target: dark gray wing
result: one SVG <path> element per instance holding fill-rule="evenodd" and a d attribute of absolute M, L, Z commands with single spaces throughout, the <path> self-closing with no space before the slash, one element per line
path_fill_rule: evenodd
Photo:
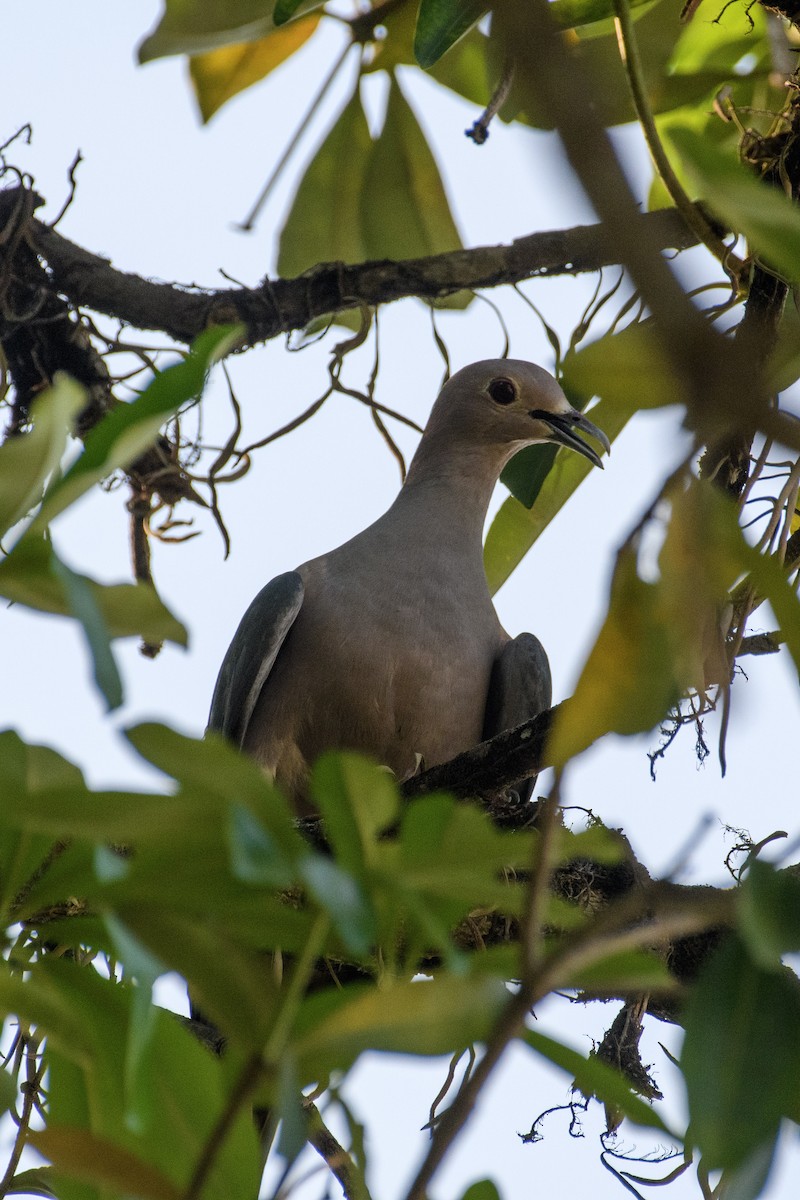
<path fill-rule="evenodd" d="M 243 616 L 224 658 L 214 690 L 207 729 L 220 732 L 241 748 L 257 700 L 285 639 L 301 608 L 304 595 L 304 585 L 299 573 L 292 571 L 276 577 L 258 593 Z"/>
<path fill-rule="evenodd" d="M 483 733 L 484 739 L 513 728 L 550 707 L 552 700 L 552 684 L 548 658 L 540 641 L 531 633 L 524 633 L 506 643 L 493 666 L 488 691 Z M 536 781 L 535 776 L 518 788 L 522 800 L 529 799 Z"/>

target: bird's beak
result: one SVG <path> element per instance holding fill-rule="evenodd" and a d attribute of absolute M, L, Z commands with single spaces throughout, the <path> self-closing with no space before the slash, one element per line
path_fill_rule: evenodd
<path fill-rule="evenodd" d="M 563 413 L 554 413 L 543 410 L 533 410 L 528 414 L 533 418 L 542 421 L 552 429 L 551 440 L 583 455 L 598 467 L 603 468 L 603 462 L 595 450 L 576 435 L 575 431 L 578 430 L 589 435 L 598 441 L 607 453 L 610 453 L 610 444 L 607 435 L 580 412 L 574 409 Z"/>

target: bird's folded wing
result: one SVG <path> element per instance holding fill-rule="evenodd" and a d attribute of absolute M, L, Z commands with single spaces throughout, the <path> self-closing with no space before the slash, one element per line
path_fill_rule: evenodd
<path fill-rule="evenodd" d="M 284 641 L 302 606 L 305 586 L 299 573 L 293 571 L 278 576 L 265 586 L 253 600 L 243 617 L 223 661 L 213 695 L 207 729 L 220 732 L 241 748 L 256 703 Z"/>
<path fill-rule="evenodd" d="M 493 665 L 487 697 L 483 735 L 487 739 L 516 726 L 551 707 L 552 697 L 552 684 L 548 658 L 540 641 L 531 633 L 523 633 L 506 643 Z M 518 789 L 523 800 L 529 798 L 535 783 L 535 777 Z"/>

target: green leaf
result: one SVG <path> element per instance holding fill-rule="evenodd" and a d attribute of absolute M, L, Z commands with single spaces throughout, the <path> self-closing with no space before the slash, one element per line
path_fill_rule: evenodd
<path fill-rule="evenodd" d="M 152 444 L 164 422 L 184 404 L 200 395 L 211 365 L 226 354 L 241 338 L 243 327 L 238 325 L 209 327 L 197 337 L 186 357 L 157 374 L 141 394 L 133 402 L 116 406 L 92 429 L 85 439 L 83 452 L 63 476 L 48 490 L 37 518 L 37 526 L 46 524 L 95 484 L 110 475 L 118 468 L 127 466 Z"/>
<path fill-rule="evenodd" d="M 109 635 L 96 594 L 87 578 L 76 573 L 53 554 L 52 559 L 52 570 L 57 580 L 61 583 L 71 613 L 82 625 L 93 666 L 94 679 L 100 691 L 106 700 L 108 710 L 112 711 L 120 706 L 123 700 L 123 690 L 121 678 L 111 648 Z"/>
<path fill-rule="evenodd" d="M 450 208 L 436 161 L 423 132 L 397 81 L 393 77 L 389 95 L 384 125 L 380 136 L 374 143 L 366 165 L 361 201 L 361 217 L 364 254 L 367 259 L 402 259 L 419 257 L 460 249 L 462 245 Z"/>
<path fill-rule="evenodd" d="M 508 489 L 513 497 L 528 509 L 532 508 L 555 462 L 560 447 L 553 445 L 535 445 L 526 447 L 514 455 L 502 472 L 501 481 Z"/>
<path fill-rule="evenodd" d="M 302 1006 L 292 1048 L 297 1057 L 301 1080 L 319 1080 L 333 1069 L 349 1067 L 363 1051 L 373 1050 L 429 1056 L 450 1053 L 487 1037 L 499 1012 L 508 999 L 508 994 L 501 980 L 488 977 L 463 978 L 441 975 L 435 979 L 376 987 L 351 986 L 339 992 L 335 1000 L 323 994 L 307 998 Z"/>
<path fill-rule="evenodd" d="M 682 403 L 682 397 L 676 388 L 673 372 L 662 350 L 657 330 L 650 323 L 635 323 L 618 332 L 609 334 L 573 352 L 567 354 L 562 365 L 563 384 L 569 395 L 576 394 L 587 399 L 596 394 L 612 411 L 629 416 L 641 409 L 650 409 Z"/>
<path fill-rule="evenodd" d="M 50 1115 L 53 1131 L 69 1126 L 70 1144 L 54 1142 L 42 1147 L 64 1172 L 96 1185 L 126 1179 L 122 1194 L 145 1195 L 144 1183 L 161 1175 L 169 1186 L 183 1194 L 205 1144 L 228 1105 L 234 1077 L 243 1060 L 232 1046 L 226 1062 L 209 1053 L 173 1014 L 153 1008 L 153 1033 L 144 1052 L 141 1071 L 142 1083 L 150 1089 L 149 1103 L 141 1105 L 142 1128 L 128 1122 L 121 1081 L 124 1077 L 128 1030 L 135 1001 L 132 988 L 101 977 L 93 967 L 51 958 L 33 966 L 14 1010 L 26 1019 L 33 1019 L 48 1036 L 46 1054 L 50 1077 Z M 208 1184 L 208 1195 L 255 1196 L 260 1175 L 259 1151 L 250 1113 L 243 1109 L 235 1118 L 218 1147 Z M 65 1038 L 63 1025 L 52 1028 L 49 1013 L 27 999 L 32 984 L 37 992 L 55 998 L 59 1008 L 72 1013 L 82 1033 L 78 1039 Z M 132 1188 L 125 1173 L 134 1158 L 144 1163 L 140 1184 Z M 105 1149 L 101 1156 L 91 1147 L 94 1140 Z"/>
<path fill-rule="evenodd" d="M 800 1075 L 800 989 L 795 978 L 756 966 L 740 939 L 731 934 L 703 969 L 687 1004 L 681 1066 L 686 1081 L 690 1115 L 690 1132 L 709 1169 L 740 1167 L 776 1139 L 782 1117 L 800 1120 L 797 1080 Z"/>
<path fill-rule="evenodd" d="M 735 5 L 718 12 L 713 20 L 691 20 L 684 24 L 667 65 L 670 75 L 690 75 L 705 71 L 719 71 L 732 75 L 745 56 L 755 58 L 753 69 L 770 61 L 767 14 L 758 5 L 748 13 Z"/>
<path fill-rule="evenodd" d="M 800 880 L 787 871 L 779 871 L 765 862 L 756 859 L 750 865 L 739 899 L 739 930 L 755 963 L 764 970 L 780 970 L 782 955 L 800 950 Z"/>
<path fill-rule="evenodd" d="M 181 54 L 202 54 L 222 46 L 256 40 L 265 37 L 275 29 L 272 11 L 274 7 L 273 0 L 165 0 L 164 13 L 156 28 L 139 46 L 138 57 L 141 64 L 160 57 Z M 324 0 L 304 0 L 295 7 L 297 18 L 322 5 Z"/>
<path fill-rule="evenodd" d="M 366 164 L 372 144 L 357 85 L 354 92 L 301 179 L 292 201 L 290 210 L 279 236 L 278 273 L 283 278 L 294 277 L 319 262 L 339 261 L 347 263 L 362 261 L 365 257 L 359 213 Z M 348 162 L 348 170 L 341 170 L 343 160 Z"/>
<path fill-rule="evenodd" d="M 608 614 L 577 683 L 572 702 L 555 726 L 550 747 L 554 762 L 561 764 L 609 731 L 628 735 L 651 730 L 680 696 L 681 685 L 672 668 L 671 635 L 663 623 L 657 586 L 639 579 L 635 551 L 626 548 L 618 556 L 612 583 Z"/>
<path fill-rule="evenodd" d="M 137 636 L 154 643 L 166 640 L 185 646 L 188 640 L 187 630 L 164 606 L 153 587 L 145 583 L 110 585 L 102 585 L 88 577 L 77 576 L 93 595 L 110 638 Z M 66 616 L 73 614 L 67 590 L 57 572 L 55 553 L 50 542 L 32 533 L 21 539 L 10 554 L 0 565 L 0 595 L 34 609 Z"/>
<path fill-rule="evenodd" d="M 142 757 L 179 782 L 189 796 L 215 798 L 219 810 L 230 814 L 228 833 L 235 874 L 252 882 L 287 883 L 294 862 L 307 853 L 307 846 L 296 830 L 292 814 L 285 799 L 252 759 L 242 754 L 223 737 L 211 732 L 201 739 L 188 737 L 162 724 L 151 722 L 126 729 L 126 737 Z M 238 839 L 255 837 L 252 825 L 244 823 L 241 809 L 246 809 L 262 826 L 269 838 L 269 858 L 263 857 L 267 843 L 262 841 L 259 849 L 253 840 L 246 846 Z M 260 856 L 258 869 L 269 873 L 256 878 L 253 873 L 256 868 L 255 856 Z M 235 797 L 235 804 L 229 808 L 231 797 Z"/>
<path fill-rule="evenodd" d="M 303 0 L 277 0 L 274 5 L 273 18 L 276 26 L 282 25 L 294 15 L 301 4 Z"/>
<path fill-rule="evenodd" d="M 274 31 L 261 38 L 219 47 L 203 54 L 191 56 L 189 65 L 191 78 L 203 122 L 207 122 L 231 98 L 259 82 L 296 52 L 315 32 L 322 14 L 315 14 L 291 23 L 284 29 Z"/>
<path fill-rule="evenodd" d="M 337 863 L 357 876 L 363 876 L 365 869 L 374 859 L 374 847 L 379 834 L 394 822 L 398 814 L 399 800 L 397 788 L 391 773 L 362 756 L 352 753 L 329 753 L 319 759 L 313 769 L 310 784 L 311 796 L 323 819 L 327 836 L 335 852 Z"/>
<path fill-rule="evenodd" d="M 535 1030 L 527 1029 L 523 1039 L 529 1047 L 572 1076 L 574 1080 L 574 1086 L 587 1096 L 594 1096 L 617 1109 L 636 1124 L 657 1129 L 675 1138 L 656 1110 L 633 1092 L 629 1083 L 621 1073 L 595 1057 L 588 1057 Z"/>
<path fill-rule="evenodd" d="M 462 1200 L 501 1200 L 500 1195 L 496 1186 L 490 1179 L 484 1179 L 475 1182 L 469 1186 L 463 1195 Z"/>
<path fill-rule="evenodd" d="M 193 999 L 210 1020 L 230 1039 L 246 1050 L 256 1049 L 263 1043 L 276 1016 L 275 991 L 272 974 L 260 953 L 234 944 L 222 922 L 212 918 L 194 919 L 143 901 L 142 904 L 118 905 L 119 919 L 128 930 L 170 969 L 176 971 L 186 980 Z"/>
<path fill-rule="evenodd" d="M 733 152 L 726 152 L 688 128 L 672 127 L 669 136 L 682 157 L 685 168 L 695 185 L 699 195 L 730 230 L 746 236 L 750 249 L 761 257 L 768 268 L 776 271 L 792 284 L 800 281 L 800 213 L 795 204 L 778 189 L 760 180 L 739 161 Z"/>
<path fill-rule="evenodd" d="M 320 907 L 329 914 L 333 925 L 346 947 L 359 956 L 366 955 L 372 946 L 376 933 L 375 918 L 370 901 L 360 882 L 331 859 L 318 855 L 309 855 L 298 864 L 300 878 Z"/>
<path fill-rule="evenodd" d="M 491 5 L 481 0 L 420 0 L 414 46 L 415 57 L 420 66 L 426 68 L 431 66 L 481 18 Z"/>
<path fill-rule="evenodd" d="M 724 1195 L 725 1200 L 758 1200 L 765 1188 L 771 1172 L 777 1147 L 777 1138 L 762 1144 L 736 1169 L 724 1172 L 719 1184 L 720 1190 L 719 1195 Z"/>
<path fill-rule="evenodd" d="M 57 373 L 53 386 L 33 401 L 30 415 L 33 426 L 31 432 L 9 437 L 0 448 L 0 537 L 40 502 L 46 481 L 59 467 L 75 417 L 86 404 L 86 393 L 78 384 L 62 373 Z"/>

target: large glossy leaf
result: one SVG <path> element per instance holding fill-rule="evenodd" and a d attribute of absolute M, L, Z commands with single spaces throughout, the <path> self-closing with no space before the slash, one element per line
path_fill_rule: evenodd
<path fill-rule="evenodd" d="M 482 0 L 420 0 L 414 46 L 415 56 L 420 66 L 426 68 L 431 66 L 481 18 L 490 6 Z"/>
<path fill-rule="evenodd" d="M 132 584 L 102 585 L 86 577 L 80 577 L 91 590 L 110 638 L 139 636 L 152 643 L 168 640 L 185 647 L 189 639 L 186 630 L 165 607 L 152 586 L 142 583 Z M 0 565 L 0 595 L 36 610 L 62 615 L 74 615 L 67 590 L 54 567 L 56 560 L 54 551 L 49 541 L 31 534 L 26 536 Z"/>
<path fill-rule="evenodd" d="M 154 31 L 142 43 L 138 50 L 139 61 L 143 63 L 161 57 L 178 54 L 202 54 L 222 46 L 264 38 L 276 28 L 273 18 L 274 0 L 164 0 L 164 12 Z M 304 0 L 295 8 L 297 17 L 322 6 L 323 0 Z"/>
<path fill-rule="evenodd" d="M 60 464 L 74 420 L 86 402 L 84 390 L 67 376 L 60 373 L 56 378 L 54 385 L 35 400 L 31 407 L 32 431 L 8 438 L 0 448 L 0 537 L 41 501 L 46 482 Z"/>
<path fill-rule="evenodd" d="M 203 122 L 207 122 L 228 100 L 260 81 L 297 51 L 314 34 L 322 15 L 315 13 L 289 24 L 285 29 L 275 30 L 259 39 L 219 47 L 204 54 L 192 56 L 190 60 L 190 75 Z"/>
<path fill-rule="evenodd" d="M 667 64 L 667 70 L 670 75 L 689 75 L 704 71 L 723 71 L 731 75 L 747 55 L 750 69 L 772 64 L 768 33 L 768 16 L 762 7 L 756 5 L 747 13 L 740 5 L 732 5 L 718 11 L 713 20 L 690 20 L 683 25 Z"/>
<path fill-rule="evenodd" d="M 694 182 L 697 193 L 729 229 L 746 237 L 751 250 L 760 256 L 766 265 L 793 283 L 800 281 L 800 211 L 782 192 L 760 180 L 738 160 L 734 152 L 727 152 L 700 136 L 693 129 L 672 127 L 670 137 L 682 157 L 685 169 Z"/>
<path fill-rule="evenodd" d="M 693 990 L 686 1012 L 686 1035 L 680 1060 L 688 1091 L 691 1134 L 709 1169 L 740 1166 L 761 1149 L 774 1143 L 782 1117 L 800 1120 L 800 1099 L 796 1082 L 800 1076 L 800 989 L 795 978 L 756 966 L 739 938 L 732 935 L 704 968 Z"/>
<path fill-rule="evenodd" d="M 363 879 L 367 866 L 374 861 L 377 836 L 394 822 L 399 808 L 399 796 L 393 777 L 384 769 L 355 753 L 326 754 L 315 764 L 311 781 L 311 795 L 323 818 L 328 839 L 335 852 L 337 863 Z"/>

